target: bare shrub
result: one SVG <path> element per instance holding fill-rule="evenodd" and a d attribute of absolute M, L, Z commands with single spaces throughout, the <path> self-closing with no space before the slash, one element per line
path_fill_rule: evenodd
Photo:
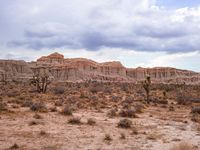
<path fill-rule="evenodd" d="M 120 139 L 126 139 L 126 137 L 124 133 L 121 133 L 120 135 Z"/>
<path fill-rule="evenodd" d="M 24 107 L 29 107 L 33 105 L 33 102 L 31 100 L 27 100 L 23 102 L 21 106 Z"/>
<path fill-rule="evenodd" d="M 123 119 L 119 121 L 118 126 L 118 127 L 123 128 L 131 128 L 132 124 L 132 121 L 128 119 Z"/>
<path fill-rule="evenodd" d="M 78 125 L 82 124 L 81 120 L 82 119 L 77 117 L 73 117 L 69 119 L 68 122 L 70 124 L 74 124 Z"/>
<path fill-rule="evenodd" d="M 90 87 L 89 91 L 92 93 L 97 93 L 104 90 L 103 86 L 99 85 L 95 85 L 95 86 Z"/>
<path fill-rule="evenodd" d="M 33 111 L 46 112 L 47 110 L 47 108 L 45 104 L 41 103 L 33 103 L 30 107 L 31 110 Z"/>
<path fill-rule="evenodd" d="M 191 120 L 191 121 L 196 122 L 200 122 L 200 115 L 196 113 L 194 113 L 193 115 L 192 113 Z"/>
<path fill-rule="evenodd" d="M 29 126 L 38 125 L 39 123 L 34 120 L 33 119 L 30 123 L 29 121 Z"/>
<path fill-rule="evenodd" d="M 187 105 L 191 104 L 190 98 L 181 93 L 178 93 L 177 95 L 176 102 L 177 100 L 177 104 L 182 105 Z"/>
<path fill-rule="evenodd" d="M 39 135 L 43 136 L 47 134 L 44 130 L 41 130 L 39 133 Z"/>
<path fill-rule="evenodd" d="M 7 108 L 7 104 L 0 101 L 0 112 L 5 111 L 9 110 Z"/>
<path fill-rule="evenodd" d="M 116 109 L 112 109 L 108 111 L 107 114 L 108 117 L 112 118 L 117 116 L 117 110 Z"/>
<path fill-rule="evenodd" d="M 96 121 L 94 119 L 90 118 L 87 120 L 87 124 L 90 125 L 95 125 L 96 123 Z"/>
<path fill-rule="evenodd" d="M 10 147 L 9 146 L 8 150 L 12 150 L 19 149 L 19 147 L 16 143 L 14 144 Z"/>
<path fill-rule="evenodd" d="M 63 100 L 60 99 L 60 100 L 55 101 L 54 105 L 55 103 L 55 106 L 62 106 L 63 104 Z"/>
<path fill-rule="evenodd" d="M 33 118 L 37 119 L 41 119 L 44 118 L 40 115 L 36 113 L 33 117 Z"/>
<path fill-rule="evenodd" d="M 191 144 L 184 142 L 182 142 L 178 144 L 173 146 L 170 150 L 198 150 L 191 145 Z"/>
<path fill-rule="evenodd" d="M 200 115 L 200 107 L 193 107 L 191 111 L 193 113 L 199 113 Z"/>
<path fill-rule="evenodd" d="M 72 115 L 72 108 L 67 105 L 62 109 L 61 114 L 62 114 L 67 116 Z"/>
<path fill-rule="evenodd" d="M 57 86 L 59 87 L 54 87 L 53 92 L 54 90 L 54 94 L 63 94 L 65 91 L 65 87 L 61 86 Z"/>
<path fill-rule="evenodd" d="M 135 113 L 136 113 L 136 110 L 134 108 L 130 108 L 128 109 L 124 109 L 120 111 L 119 115 L 122 117 L 136 118 L 137 117 Z"/>
<path fill-rule="evenodd" d="M 16 97 L 20 95 L 21 94 L 17 91 L 8 91 L 7 94 L 8 97 Z"/>
<path fill-rule="evenodd" d="M 104 141 L 112 141 L 112 139 L 110 135 L 109 134 L 105 134 Z"/>

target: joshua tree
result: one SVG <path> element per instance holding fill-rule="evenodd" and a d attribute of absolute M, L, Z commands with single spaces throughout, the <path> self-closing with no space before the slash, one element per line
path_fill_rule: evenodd
<path fill-rule="evenodd" d="M 150 90 L 151 80 L 150 76 L 147 76 L 145 81 L 143 81 L 143 87 L 146 93 L 146 102 L 149 103 L 150 101 Z"/>
<path fill-rule="evenodd" d="M 36 72 L 31 80 L 31 85 L 32 83 L 35 87 L 36 86 L 38 92 L 41 93 L 39 92 L 45 93 L 47 91 L 47 87 L 50 83 L 49 76 L 48 72 L 44 69 L 42 67 L 42 72 L 40 72 L 40 68 L 41 69 L 40 67 L 39 72 L 37 69 L 37 74 Z"/>

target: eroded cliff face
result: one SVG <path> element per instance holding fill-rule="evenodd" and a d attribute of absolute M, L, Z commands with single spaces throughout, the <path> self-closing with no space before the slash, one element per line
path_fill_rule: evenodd
<path fill-rule="evenodd" d="M 146 68 L 125 68 L 121 63 L 116 61 L 112 62 L 98 63 L 94 61 L 88 59 L 82 58 L 77 58 L 65 59 L 63 55 L 58 53 L 55 53 L 39 58 L 36 62 L 28 63 L 24 61 L 4 60 L 0 60 L 0 79 L 2 79 L 6 74 L 10 80 L 28 79 L 32 77 L 34 73 L 39 71 L 43 69 L 47 69 L 50 75 L 54 80 L 59 81 L 84 81 L 88 80 L 107 81 L 139 81 L 145 79 L 146 75 L 150 75 L 152 80 L 155 82 L 178 83 L 184 83 L 182 82 L 191 83 L 196 83 L 200 82 L 200 77 L 199 73 L 194 72 L 185 70 L 181 70 L 173 68 L 166 67 Z"/>
<path fill-rule="evenodd" d="M 24 61 L 8 60 L 0 60 L 0 80 L 15 81 L 24 81 L 22 80 L 27 79 L 31 77 L 32 75 L 32 71 L 29 64 L 28 63 Z"/>

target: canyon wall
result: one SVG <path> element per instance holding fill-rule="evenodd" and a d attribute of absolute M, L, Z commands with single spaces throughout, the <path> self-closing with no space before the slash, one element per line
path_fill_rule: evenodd
<path fill-rule="evenodd" d="M 0 60 L 0 79 L 1 81 L 6 79 L 10 81 L 16 80 L 19 81 L 25 81 L 30 78 L 35 74 L 33 73 L 39 72 L 44 69 L 48 71 L 53 80 L 65 82 L 66 81 L 84 81 L 88 80 L 105 81 L 131 82 L 135 82 L 139 81 L 144 80 L 147 75 L 151 76 L 152 81 L 156 82 L 171 83 L 181 83 L 196 84 L 200 82 L 200 74 L 192 71 L 178 69 L 166 67 L 144 68 L 139 67 L 137 68 L 127 68 L 123 66 L 120 62 L 116 61 L 112 62 L 98 63 L 94 61 L 88 59 L 82 58 L 77 58 L 65 59 L 63 55 L 58 53 L 54 53 L 47 56 L 43 56 L 35 62 L 30 62 L 10 60 Z"/>

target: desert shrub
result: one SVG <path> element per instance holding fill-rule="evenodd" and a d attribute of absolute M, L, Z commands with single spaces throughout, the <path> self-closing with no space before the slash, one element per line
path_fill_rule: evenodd
<path fill-rule="evenodd" d="M 82 124 L 81 121 L 81 119 L 77 117 L 73 117 L 69 119 L 68 122 L 70 124 L 75 124 L 79 125 Z"/>
<path fill-rule="evenodd" d="M 33 117 L 33 118 L 37 119 L 41 119 L 44 118 L 40 115 L 36 113 Z"/>
<path fill-rule="evenodd" d="M 67 116 L 72 115 L 72 108 L 67 105 L 62 109 L 61 114 L 62 114 Z"/>
<path fill-rule="evenodd" d="M 15 97 L 20 95 L 21 94 L 17 91 L 8 91 L 7 94 L 8 97 Z"/>
<path fill-rule="evenodd" d="M 124 103 L 130 104 L 133 103 L 134 99 L 134 98 L 129 96 L 128 98 L 127 96 L 123 102 Z"/>
<path fill-rule="evenodd" d="M 33 103 L 30 107 L 31 110 L 33 111 L 46 112 L 47 110 L 47 108 L 45 104 L 41 103 Z"/>
<path fill-rule="evenodd" d="M 176 97 L 177 104 L 182 105 L 186 105 L 191 104 L 191 102 L 189 98 L 189 97 L 186 96 L 182 94 L 178 94 L 177 99 Z"/>
<path fill-rule="evenodd" d="M 104 90 L 103 86 L 99 85 L 95 85 L 97 86 L 93 86 L 89 88 L 89 91 L 92 93 L 97 93 Z"/>
<path fill-rule="evenodd" d="M 0 113 L 2 111 L 6 111 L 7 109 L 7 104 L 0 101 Z"/>
<path fill-rule="evenodd" d="M 182 142 L 178 144 L 173 146 L 170 150 L 198 150 L 191 145 L 191 144 L 184 142 Z"/>
<path fill-rule="evenodd" d="M 117 116 L 117 110 L 116 109 L 112 109 L 108 111 L 107 114 L 108 117 L 112 118 Z"/>
<path fill-rule="evenodd" d="M 132 134 L 134 135 L 138 135 L 138 131 L 137 128 L 133 127 L 135 128 L 132 128 Z"/>
<path fill-rule="evenodd" d="M 55 106 L 62 106 L 63 105 L 63 101 L 62 100 L 59 100 L 55 101 L 54 105 L 55 103 Z"/>
<path fill-rule="evenodd" d="M 19 149 L 19 147 L 16 143 L 14 144 L 10 147 L 9 146 L 8 150 L 12 150 Z"/>
<path fill-rule="evenodd" d="M 194 103 L 200 103 L 200 99 L 198 98 L 193 98 L 190 100 Z"/>
<path fill-rule="evenodd" d="M 88 96 L 83 92 L 82 91 L 79 98 L 82 98 L 80 99 L 84 98 L 88 98 Z"/>
<path fill-rule="evenodd" d="M 126 137 L 124 133 L 121 133 L 120 135 L 120 139 L 126 139 Z"/>
<path fill-rule="evenodd" d="M 134 106 L 134 108 L 137 114 L 138 113 L 142 113 L 144 108 L 146 107 L 142 104 L 136 103 Z"/>
<path fill-rule="evenodd" d="M 113 95 L 112 94 L 111 99 L 113 102 L 118 102 L 121 98 L 118 96 Z"/>
<path fill-rule="evenodd" d="M 57 108 L 55 107 L 50 107 L 49 110 L 51 112 L 56 112 L 57 110 Z"/>
<path fill-rule="evenodd" d="M 39 123 L 34 120 L 33 119 L 30 123 L 29 121 L 29 126 L 38 125 Z"/>
<path fill-rule="evenodd" d="M 200 115 L 200 107 L 193 107 L 191 111 L 193 113 L 199 113 Z"/>
<path fill-rule="evenodd" d="M 65 87 L 61 86 L 57 86 L 59 87 L 54 87 L 53 92 L 54 90 L 54 94 L 63 94 L 65 91 Z"/>
<path fill-rule="evenodd" d="M 200 122 L 200 115 L 196 113 L 194 113 L 191 117 L 191 121 L 196 122 Z"/>
<path fill-rule="evenodd" d="M 105 87 L 103 92 L 106 93 L 110 93 L 108 94 L 112 93 L 112 88 L 108 87 Z"/>
<path fill-rule="evenodd" d="M 90 118 L 87 120 L 87 124 L 90 125 L 95 125 L 96 123 L 96 121 L 94 119 Z"/>
<path fill-rule="evenodd" d="M 119 121 L 118 126 L 118 127 L 123 128 L 131 128 L 132 124 L 132 121 L 128 119 L 123 119 Z"/>
<path fill-rule="evenodd" d="M 170 106 L 169 109 L 169 111 L 175 111 L 175 108 L 172 106 Z"/>
<path fill-rule="evenodd" d="M 112 141 L 112 139 L 110 135 L 109 134 L 105 134 L 104 141 Z"/>
<path fill-rule="evenodd" d="M 24 107 L 29 107 L 34 104 L 33 103 L 31 100 L 27 100 L 23 102 L 21 106 Z"/>
<path fill-rule="evenodd" d="M 47 134 L 44 130 L 41 130 L 39 133 L 39 135 L 43 136 Z"/>
<path fill-rule="evenodd" d="M 136 113 L 136 110 L 134 108 L 130 108 L 128 109 L 124 109 L 120 111 L 119 115 L 122 117 L 136 118 L 137 117 L 135 113 Z"/>

